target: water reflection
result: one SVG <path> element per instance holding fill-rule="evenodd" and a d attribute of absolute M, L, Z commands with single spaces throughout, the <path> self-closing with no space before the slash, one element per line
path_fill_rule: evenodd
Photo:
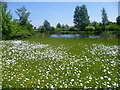
<path fill-rule="evenodd" d="M 51 38 L 99 38 L 102 37 L 97 35 L 93 35 L 81 34 L 63 34 L 59 35 L 55 34 L 50 35 Z"/>

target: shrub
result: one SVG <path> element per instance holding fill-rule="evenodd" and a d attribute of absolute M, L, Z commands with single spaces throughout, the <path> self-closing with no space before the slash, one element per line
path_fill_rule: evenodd
<path fill-rule="evenodd" d="M 119 25 L 115 24 L 111 24 L 106 26 L 106 30 L 113 31 L 118 31 L 116 30 L 120 29 Z"/>
<path fill-rule="evenodd" d="M 94 33 L 95 29 L 96 28 L 92 26 L 88 26 L 86 27 L 87 33 Z"/>
<path fill-rule="evenodd" d="M 110 39 L 115 37 L 115 35 L 113 35 L 111 31 L 107 31 L 107 30 L 102 33 L 102 38 L 106 39 Z"/>
<path fill-rule="evenodd" d="M 69 31 L 75 31 L 77 29 L 75 27 L 71 27 L 70 26 Z"/>

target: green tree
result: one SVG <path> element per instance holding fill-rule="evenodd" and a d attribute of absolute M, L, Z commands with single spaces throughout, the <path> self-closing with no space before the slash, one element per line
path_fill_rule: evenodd
<path fill-rule="evenodd" d="M 31 34 L 34 33 L 33 25 L 29 23 L 27 24 L 25 24 L 27 25 L 23 27 L 26 27 L 27 29 Z"/>
<path fill-rule="evenodd" d="M 19 23 L 18 24 L 16 20 L 12 20 L 14 21 L 11 21 L 11 26 L 12 30 L 11 37 L 12 39 L 16 37 L 20 37 L 18 35 L 21 30 L 21 27 Z"/>
<path fill-rule="evenodd" d="M 25 8 L 25 6 L 21 7 L 23 8 L 17 9 L 17 11 L 15 11 L 19 17 L 18 23 L 19 21 L 20 25 L 25 25 L 29 23 L 30 21 L 28 19 L 30 15 L 30 12 L 26 10 L 28 9 Z"/>
<path fill-rule="evenodd" d="M 5 2 L 0 2 L 1 4 L 1 8 L 0 6 L 2 14 L 2 19 L 1 17 L 2 21 L 1 19 L 2 23 L 2 38 L 5 39 L 11 39 L 11 35 L 12 31 L 11 24 L 12 15 L 11 15 L 10 11 L 7 11 L 7 3 Z"/>
<path fill-rule="evenodd" d="M 74 13 L 73 19 L 74 17 L 73 22 L 75 25 L 75 27 L 80 28 L 80 23 L 81 25 L 80 21 L 81 22 L 80 12 L 81 6 L 76 6 Z"/>
<path fill-rule="evenodd" d="M 56 26 L 56 28 L 62 28 L 61 24 L 59 22 Z"/>
<path fill-rule="evenodd" d="M 105 32 L 105 26 L 109 23 L 106 10 L 105 9 L 104 7 L 101 11 L 102 13 L 102 27 Z"/>
<path fill-rule="evenodd" d="M 116 19 L 117 24 L 120 25 L 120 17 L 119 15 Z"/>
<path fill-rule="evenodd" d="M 32 24 L 30 24 L 30 20 L 27 19 L 29 18 L 30 15 L 30 12 L 25 8 L 25 6 L 23 6 L 22 8 L 18 9 L 15 11 L 19 17 L 18 21 L 25 31 L 26 30 L 25 33 L 31 33 L 32 34 L 34 33 L 33 26 Z M 23 33 L 23 30 L 22 30 Z M 27 34 L 24 34 L 27 35 Z M 29 34 L 28 35 L 29 35 Z"/>
<path fill-rule="evenodd" d="M 44 28 L 45 26 L 46 31 L 50 31 L 51 27 L 49 22 L 46 20 L 45 20 L 43 24 Z"/>
<path fill-rule="evenodd" d="M 90 22 L 88 14 L 87 7 L 84 5 L 80 6 L 78 6 L 75 8 L 74 15 L 73 19 L 74 17 L 73 21 L 75 22 L 72 22 L 76 25 L 74 26 L 77 27 L 77 28 L 83 30 L 81 29 L 85 30 L 86 26 L 88 26 L 89 22 Z"/>

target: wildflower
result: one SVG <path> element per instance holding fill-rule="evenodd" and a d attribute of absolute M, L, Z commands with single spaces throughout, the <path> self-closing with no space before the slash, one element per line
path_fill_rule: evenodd
<path fill-rule="evenodd" d="M 72 83 L 74 80 L 75 79 L 71 79 Z"/>

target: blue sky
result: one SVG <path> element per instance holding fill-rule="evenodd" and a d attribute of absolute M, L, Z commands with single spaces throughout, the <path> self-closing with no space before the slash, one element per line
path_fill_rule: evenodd
<path fill-rule="evenodd" d="M 75 25 L 73 23 L 73 17 L 75 8 L 78 4 L 80 6 L 84 4 L 87 6 L 89 17 L 90 15 L 90 21 L 96 21 L 100 22 L 101 20 L 101 9 L 104 7 L 106 10 L 108 15 L 108 19 L 111 21 L 115 22 L 116 20 L 117 15 L 118 17 L 118 2 L 8 2 L 8 9 L 12 11 L 11 12 L 13 16 L 13 18 L 18 19 L 18 17 L 16 13 L 15 12 L 16 9 L 20 8 L 24 5 L 28 10 L 29 11 L 31 12 L 29 19 L 29 20 L 33 21 L 31 23 L 35 26 L 37 27 L 43 24 L 44 20 L 48 20 L 50 22 L 51 26 L 57 26 L 55 25 L 59 22 L 62 24 L 67 24 L 71 26 Z"/>

